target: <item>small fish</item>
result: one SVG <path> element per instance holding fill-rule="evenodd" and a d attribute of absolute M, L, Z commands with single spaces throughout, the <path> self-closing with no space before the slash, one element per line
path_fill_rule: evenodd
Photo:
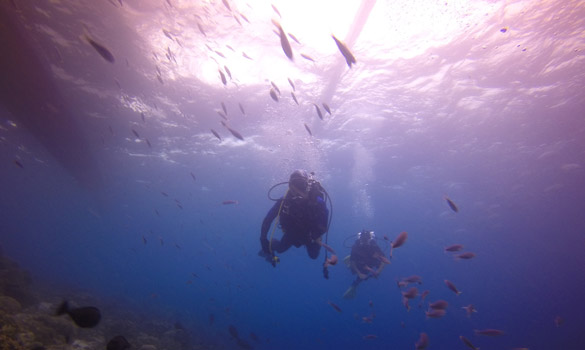
<path fill-rule="evenodd" d="M 300 41 L 292 34 L 290 33 L 288 33 L 288 36 L 294 41 L 298 44 L 301 45 Z"/>
<path fill-rule="evenodd" d="M 449 304 L 447 301 L 443 300 L 439 300 L 437 301 L 429 304 L 429 306 L 430 308 L 436 310 L 441 309 L 445 309 L 447 308 Z"/>
<path fill-rule="evenodd" d="M 402 279 L 404 281 L 408 283 L 413 283 L 422 284 L 422 279 L 420 276 L 416 275 L 411 275 L 413 276 L 406 277 Z"/>
<path fill-rule="evenodd" d="M 224 64 L 224 69 L 228 75 L 231 81 L 232 77 L 231 72 L 227 66 L 225 65 Z"/>
<path fill-rule="evenodd" d="M 240 140 L 244 141 L 244 137 L 237 131 L 229 127 L 227 127 L 228 131 L 235 137 Z"/>
<path fill-rule="evenodd" d="M 285 33 L 283 29 L 279 23 L 277 21 L 273 20 L 273 24 L 276 26 L 279 31 L 280 40 L 282 48 L 286 56 L 291 60 L 293 60 L 293 54 L 292 49 Z"/>
<path fill-rule="evenodd" d="M 364 336 L 363 335 L 363 339 L 368 340 L 376 339 L 379 337 L 376 335 L 372 334 L 368 334 Z"/>
<path fill-rule="evenodd" d="M 430 318 L 438 318 L 442 317 L 446 314 L 446 310 L 442 309 L 437 309 L 435 310 L 430 310 L 424 313 L 426 314 L 427 319 Z"/>
<path fill-rule="evenodd" d="M 461 308 L 466 309 L 467 317 L 471 317 L 472 313 L 477 311 L 473 305 L 471 304 L 468 305 Z"/>
<path fill-rule="evenodd" d="M 291 95 L 294 101 L 298 106 L 299 104 L 299 103 L 294 93 L 295 92 L 291 92 Z"/>
<path fill-rule="evenodd" d="M 479 348 L 475 347 L 466 337 L 462 336 L 459 336 L 460 340 L 468 347 L 473 350 L 479 350 Z"/>
<path fill-rule="evenodd" d="M 560 327 L 564 322 L 564 319 L 562 317 L 558 316 L 556 316 L 554 320 L 554 323 L 556 327 Z"/>
<path fill-rule="evenodd" d="M 68 314 L 75 323 L 78 326 L 82 328 L 92 328 L 96 326 L 99 322 L 101 318 L 101 314 L 99 310 L 95 307 L 91 306 L 76 308 L 70 308 L 67 301 L 64 301 L 59 307 L 56 314 L 57 316 L 65 314 Z"/>
<path fill-rule="evenodd" d="M 219 56 L 223 58 L 226 58 L 224 54 L 222 52 L 215 50 L 213 51 Z"/>
<path fill-rule="evenodd" d="M 404 232 L 401 232 L 395 240 L 391 242 L 390 247 L 391 245 L 390 254 L 390 258 L 392 258 L 393 254 L 393 249 L 402 246 L 406 241 L 408 236 L 407 232 L 403 231 Z"/>
<path fill-rule="evenodd" d="M 169 39 L 174 40 L 170 32 L 163 28 L 162 30 L 165 36 L 167 36 Z"/>
<path fill-rule="evenodd" d="M 495 336 L 500 336 L 504 334 L 505 334 L 502 330 L 494 329 L 485 329 L 481 330 L 474 330 L 474 332 L 476 335 Z"/>
<path fill-rule="evenodd" d="M 175 243 L 175 247 L 178 249 L 181 249 L 180 245 L 179 245 Z"/>
<path fill-rule="evenodd" d="M 460 212 L 457 206 L 451 199 L 446 196 L 442 197 L 446 200 L 450 208 L 456 213 Z"/>
<path fill-rule="evenodd" d="M 444 249 L 447 252 L 456 252 L 461 251 L 464 247 L 463 245 L 459 244 L 455 244 L 450 246 L 449 246 Z"/>
<path fill-rule="evenodd" d="M 156 215 L 160 217 L 160 215 L 157 209 L 154 209 L 154 210 L 156 214 Z"/>
<path fill-rule="evenodd" d="M 422 350 L 427 349 L 427 348 L 429 344 L 429 339 L 426 333 L 422 333 L 421 332 L 420 337 L 416 343 L 415 344 L 415 349 L 418 350 Z"/>
<path fill-rule="evenodd" d="M 227 85 L 227 80 L 224 74 L 221 70 L 218 70 L 218 71 L 220 75 L 221 80 L 224 85 Z"/>
<path fill-rule="evenodd" d="M 246 16 L 240 13 L 240 18 L 241 16 L 243 20 L 244 19 L 247 23 L 251 23 L 250 22 Z"/>
<path fill-rule="evenodd" d="M 238 331 L 237 331 L 236 327 L 230 324 L 228 328 L 228 330 L 231 336 L 236 339 L 239 339 Z"/>
<path fill-rule="evenodd" d="M 391 243 L 392 248 L 397 248 L 403 245 L 407 239 L 408 236 L 407 232 L 401 232 L 397 238 L 396 239 L 396 240 Z"/>
<path fill-rule="evenodd" d="M 127 341 L 125 337 L 119 335 L 114 337 L 108 342 L 107 346 L 107 350 L 123 350 L 131 348 L 131 344 Z"/>
<path fill-rule="evenodd" d="M 294 92 L 295 91 L 296 91 L 295 85 L 294 85 L 293 81 L 289 78 L 287 78 L 289 83 L 291 86 Z"/>
<path fill-rule="evenodd" d="M 474 258 L 476 255 L 472 252 L 464 252 L 466 253 L 459 254 L 454 257 L 457 259 L 463 259 L 468 260 Z"/>
<path fill-rule="evenodd" d="M 312 132 L 309 127 L 305 122 L 304 125 L 304 126 L 307 131 L 311 137 L 312 136 L 313 136 Z"/>
<path fill-rule="evenodd" d="M 409 299 L 404 297 L 402 299 L 403 306 L 404 305 L 408 312 L 410 310 Z"/>
<path fill-rule="evenodd" d="M 310 61 L 315 62 L 315 60 L 311 57 L 308 55 L 301 53 L 301 55 L 300 53 L 301 57 L 305 59 Z"/>
<path fill-rule="evenodd" d="M 334 303 L 330 301 L 328 301 L 328 304 L 336 311 L 340 313 L 342 312 L 342 310 L 339 306 Z"/>
<path fill-rule="evenodd" d="M 210 313 L 209 316 L 209 325 L 213 325 L 215 318 L 214 314 L 212 313 Z"/>
<path fill-rule="evenodd" d="M 223 203 L 221 204 L 225 205 L 236 204 L 236 205 L 240 203 L 239 202 L 238 200 L 225 200 L 221 202 Z"/>
<path fill-rule="evenodd" d="M 143 236 L 142 235 L 143 244 L 146 245 L 147 243 L 147 239 Z"/>
<path fill-rule="evenodd" d="M 274 89 L 272 87 L 270 90 L 270 97 L 276 102 L 278 102 L 278 97 Z"/>
<path fill-rule="evenodd" d="M 246 350 L 252 350 L 253 348 L 251 344 L 247 341 L 244 339 L 239 338 L 238 340 L 237 338 L 237 342 L 236 342 L 239 347 Z"/>
<path fill-rule="evenodd" d="M 461 293 L 451 281 L 445 279 L 444 282 L 447 287 L 452 291 L 456 293 L 456 295 L 462 294 Z"/>
<path fill-rule="evenodd" d="M 419 304 L 419 308 L 423 307 L 422 306 L 422 302 L 423 303 L 426 297 L 430 292 L 429 290 L 426 290 L 421 293 L 421 299 Z"/>
<path fill-rule="evenodd" d="M 272 7 L 276 14 L 281 18 L 282 18 L 282 17 L 279 11 L 274 4 L 271 4 Z"/>
<path fill-rule="evenodd" d="M 259 338 L 254 332 L 250 332 L 250 338 L 256 342 L 259 343 L 261 342 Z"/>
<path fill-rule="evenodd" d="M 164 242 L 162 238 L 163 237 L 159 237 L 160 245 L 163 246 L 164 246 Z"/>
<path fill-rule="evenodd" d="M 222 139 L 220 135 L 213 129 L 210 129 L 210 130 L 216 138 L 217 138 L 221 141 Z"/>
<path fill-rule="evenodd" d="M 16 160 L 13 160 L 14 164 L 19 167 L 23 169 L 24 167 L 22 163 L 18 160 L 14 159 Z"/>
<path fill-rule="evenodd" d="M 332 37 L 337 45 L 338 48 L 344 57 L 350 69 L 352 64 L 356 64 L 356 59 L 344 43 L 339 40 L 333 35 L 332 36 Z"/>
<path fill-rule="evenodd" d="M 141 118 L 143 123 L 145 123 L 145 116 L 144 112 L 141 112 Z"/>
<path fill-rule="evenodd" d="M 225 106 L 224 102 L 221 102 L 221 105 L 222 109 L 226 116 L 228 115 L 226 106 Z"/>
<path fill-rule="evenodd" d="M 163 85 L 164 85 L 164 82 L 161 75 L 157 74 L 156 76 L 158 81 Z"/>
<path fill-rule="evenodd" d="M 314 105 L 319 118 L 322 120 L 323 120 L 323 116 L 319 107 L 317 104 L 313 103 Z"/>
<path fill-rule="evenodd" d="M 111 63 L 115 63 L 115 59 L 112 53 L 104 46 L 98 43 L 87 35 L 84 35 L 85 39 L 100 55 L 103 58 L 107 61 Z"/>
<path fill-rule="evenodd" d="M 407 292 L 402 292 L 403 297 L 409 299 L 414 299 L 418 294 L 418 289 L 415 287 L 411 287 L 411 288 L 406 291 Z"/>
<path fill-rule="evenodd" d="M 275 83 L 271 81 L 271 84 L 278 94 L 279 95 L 281 95 L 281 92 Z"/>
<path fill-rule="evenodd" d="M 152 146 L 149 140 L 147 139 L 149 138 L 145 138 L 145 142 L 146 142 L 149 148 L 152 148 Z"/>
<path fill-rule="evenodd" d="M 331 115 L 331 110 L 327 103 L 323 102 L 322 101 L 322 105 L 326 112 L 330 115 Z"/>
<path fill-rule="evenodd" d="M 140 136 L 137 131 L 136 131 L 133 129 L 131 129 L 131 130 L 136 137 L 136 138 L 140 138 Z"/>
<path fill-rule="evenodd" d="M 168 194 L 165 192 L 162 191 L 160 192 L 163 196 L 168 197 Z"/>
<path fill-rule="evenodd" d="M 226 8 L 230 11 L 231 11 L 231 8 L 227 0 L 222 0 L 222 2 Z"/>
<path fill-rule="evenodd" d="M 509 27 L 504 27 L 500 29 L 500 32 L 505 33 L 508 31 Z"/>
<path fill-rule="evenodd" d="M 201 33 L 206 37 L 206 34 L 202 26 L 198 23 L 197 24 L 198 28 Z"/>
<path fill-rule="evenodd" d="M 239 108 L 241 112 L 241 113 L 245 115 L 246 114 L 244 108 L 241 103 L 238 103 Z"/>
<path fill-rule="evenodd" d="M 217 111 L 218 115 L 224 119 L 224 120 L 228 120 L 227 116 L 223 113 L 221 112 L 223 111 Z"/>
<path fill-rule="evenodd" d="M 242 52 L 243 57 L 249 59 L 249 60 L 253 60 L 254 59 L 249 56 L 244 52 Z"/>

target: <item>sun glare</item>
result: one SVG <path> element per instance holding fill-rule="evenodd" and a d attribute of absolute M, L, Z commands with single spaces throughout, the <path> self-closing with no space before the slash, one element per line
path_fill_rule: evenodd
<path fill-rule="evenodd" d="M 418 0 L 385 1 L 365 0 L 361 2 L 353 0 L 316 1 L 312 0 L 282 1 L 256 1 L 252 2 L 228 0 L 230 10 L 220 1 L 204 3 L 183 0 L 174 2 L 180 19 L 174 18 L 166 27 L 175 34 L 176 43 L 164 36 L 160 26 L 148 27 L 149 33 L 144 33 L 151 43 L 153 52 L 158 52 L 167 69 L 166 79 L 174 79 L 178 77 L 196 79 L 212 86 L 223 85 L 221 74 L 226 78 L 225 86 L 244 85 L 261 85 L 273 80 L 286 81 L 287 77 L 303 76 L 307 83 L 321 78 L 307 72 L 326 72 L 331 65 L 344 61 L 331 35 L 343 40 L 354 30 L 359 34 L 352 48 L 360 63 L 371 57 L 388 60 L 413 57 L 424 53 L 428 48 L 447 44 L 471 26 L 484 21 L 487 13 L 493 12 L 497 5 L 483 1 L 440 1 Z M 278 21 L 286 32 L 294 54 L 294 60 L 289 60 L 284 54 L 273 20 Z M 370 13 L 359 12 L 365 3 L 375 3 Z M 353 27 L 361 19 L 366 23 L 360 31 Z M 161 24 L 169 20 L 169 16 L 159 15 Z M 203 35 L 198 26 L 207 32 Z M 314 60 L 303 58 L 301 54 Z M 178 28 L 177 23 L 184 23 Z M 173 64 L 173 60 L 181 62 Z"/>

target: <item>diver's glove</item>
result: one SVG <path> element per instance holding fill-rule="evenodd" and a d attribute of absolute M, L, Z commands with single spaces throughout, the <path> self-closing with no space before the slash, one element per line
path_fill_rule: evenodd
<path fill-rule="evenodd" d="M 276 264 L 280 262 L 280 259 L 273 253 L 266 252 L 262 250 L 261 249 L 258 253 L 259 256 L 262 257 L 274 267 L 276 267 Z"/>

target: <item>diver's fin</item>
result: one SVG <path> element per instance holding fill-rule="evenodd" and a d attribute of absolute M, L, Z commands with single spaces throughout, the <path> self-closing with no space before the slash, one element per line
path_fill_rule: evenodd
<path fill-rule="evenodd" d="M 344 262 L 347 266 L 348 267 L 350 267 L 350 261 L 351 255 L 346 256 L 343 260 Z"/>
<path fill-rule="evenodd" d="M 343 298 L 348 299 L 354 298 L 356 295 L 357 289 L 357 285 L 353 285 L 353 283 L 345 292 L 343 295 Z"/>

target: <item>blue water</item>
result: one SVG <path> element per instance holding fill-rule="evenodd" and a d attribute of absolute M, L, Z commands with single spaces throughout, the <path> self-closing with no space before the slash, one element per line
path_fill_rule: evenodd
<path fill-rule="evenodd" d="M 129 1 L 78 5 L 66 0 L 43 5 L 32 1 L 2 4 L 42 62 L 44 75 L 32 80 L 11 76 L 11 84 L 56 84 L 66 104 L 56 108 L 67 117 L 54 125 L 22 106 L 37 103 L 51 114 L 46 90 L 14 100 L 3 97 L 0 112 L 1 215 L 0 243 L 5 254 L 30 271 L 35 282 L 59 286 L 59 292 L 81 290 L 99 300 L 119 301 L 127 311 L 183 324 L 198 342 L 217 348 L 238 349 L 227 328 L 231 323 L 257 349 L 412 349 L 422 332 L 429 334 L 429 349 L 465 349 L 460 334 L 482 349 L 585 349 L 585 274 L 585 94 L 584 51 L 585 7 L 581 1 L 432 3 L 377 1 L 369 14 L 350 2 L 299 3 L 230 1 L 231 11 L 220 2 Z M 257 256 L 261 221 L 272 205 L 266 191 L 299 167 L 314 172 L 333 200 L 332 219 L 327 240 L 340 257 L 340 263 L 329 268 L 329 279 L 322 278 L 323 251 L 317 260 L 309 259 L 304 247 L 289 249 L 275 268 Z M 363 228 L 374 230 L 383 249 L 403 230 L 409 237 L 380 276 L 361 284 L 354 300 L 341 297 L 354 278 L 341 261 L 348 254 L 355 234 Z M 407 312 L 395 281 L 412 274 L 423 278 L 419 291 L 430 290 L 426 301 L 447 300 L 450 304 L 445 317 L 427 320 L 417 297 Z M 277 19 L 300 39 L 302 46 L 291 41 L 296 60 L 288 61 L 269 20 Z M 358 64 L 349 69 L 330 37 L 332 31 L 350 45 Z M 106 46 L 117 59 L 113 64 L 105 61 L 83 38 L 84 31 Z M 456 242 L 477 255 L 473 260 L 456 260 L 443 249 Z M 220 122 L 221 101 L 228 109 L 228 125 L 245 136 L 240 142 Z M 333 113 L 319 120 L 312 103 L 328 102 Z M 474 329 L 500 328 L 505 334 L 498 337 L 476 336 Z M 224 87 L 217 72 L 230 65 L 233 78 Z M 420 17 L 435 29 L 409 32 Z M 271 80 L 282 90 L 280 103 L 270 99 Z M 288 78 L 294 81 L 300 107 L 291 101 Z M 444 285 L 447 278 L 463 292 L 458 297 Z M 453 213 L 443 198 L 447 194 L 460 208 Z M 238 26 L 232 15 L 243 14 L 251 21 Z M 472 303 L 478 311 L 468 318 L 462 307 Z M 261 344 L 249 339 L 250 331 L 260 336 Z M 315 64 L 300 57 L 302 52 L 316 59 Z M 343 311 L 337 313 L 327 302 L 336 303 Z M 212 136 L 211 128 L 221 133 L 222 141 Z M 175 39 L 166 38 L 160 28 L 170 31 Z M 284 187 L 277 187 L 272 195 L 283 195 Z M 222 205 L 223 200 L 238 200 L 238 204 Z M 165 84 L 156 80 L 158 66 Z M 372 324 L 361 320 L 375 313 Z M 334 7 L 348 11 L 331 15 Z M 205 47 L 222 51 L 225 59 Z M 195 25 L 204 25 L 206 37 Z M 177 61 L 165 56 L 171 50 Z M 270 5 L 280 9 L 280 19 Z"/>

